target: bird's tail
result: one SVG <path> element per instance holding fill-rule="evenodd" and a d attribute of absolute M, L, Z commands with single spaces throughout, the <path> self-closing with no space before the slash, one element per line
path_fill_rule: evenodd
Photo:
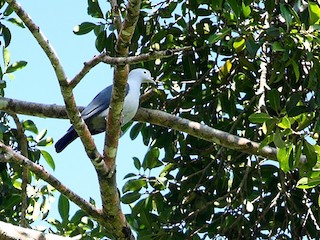
<path fill-rule="evenodd" d="M 59 153 L 62 151 L 72 142 L 78 137 L 78 135 L 75 130 L 71 127 L 65 135 L 60 139 L 59 139 L 55 145 L 56 152 Z"/>

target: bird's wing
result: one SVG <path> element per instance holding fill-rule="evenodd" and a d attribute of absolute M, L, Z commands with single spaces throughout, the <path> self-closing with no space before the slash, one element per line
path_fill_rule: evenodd
<path fill-rule="evenodd" d="M 84 120 L 85 120 L 94 116 L 96 116 L 108 108 L 110 104 L 112 91 L 112 84 L 104 89 L 89 103 L 87 107 L 85 107 L 81 114 Z M 126 91 L 126 95 L 127 95 L 129 90 L 129 86 L 127 83 Z"/>

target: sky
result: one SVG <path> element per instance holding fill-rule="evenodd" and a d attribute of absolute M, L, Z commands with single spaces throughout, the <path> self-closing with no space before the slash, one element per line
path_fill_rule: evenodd
<path fill-rule="evenodd" d="M 97 22 L 87 14 L 87 1 L 71 0 L 66 1 L 60 0 L 20 0 L 19 2 L 39 27 L 56 51 L 67 75 L 70 79 L 81 70 L 84 62 L 89 60 L 98 53 L 94 45 L 95 37 L 93 33 L 78 36 L 73 33 L 73 27 L 85 21 Z M 27 28 L 21 29 L 9 23 L 4 23 L 10 28 L 12 35 L 12 41 L 9 47 L 12 62 L 24 59 L 28 64 L 25 68 L 15 73 L 14 79 L 7 78 L 7 87 L 5 91 L 5 97 L 41 103 L 62 105 L 63 101 L 58 82 L 48 59 Z M 55 161 L 56 167 L 54 172 L 46 165 L 43 159 L 39 162 L 50 172 L 72 190 L 85 199 L 93 198 L 99 207 L 101 204 L 99 188 L 96 174 L 94 168 L 89 160 L 79 139 L 77 139 L 62 152 L 57 155 L 53 145 L 43 149 L 50 153 Z M 75 89 L 74 93 L 78 106 L 86 106 L 95 95 L 108 85 L 112 84 L 113 70 L 107 64 L 100 64 L 92 69 Z M 124 183 L 123 178 L 127 173 L 135 172 L 132 157 L 137 157 L 142 160 L 148 148 L 143 144 L 141 136 L 132 141 L 128 131 L 120 140 L 117 158 L 117 175 L 118 187 L 120 191 Z M 56 142 L 66 131 L 70 125 L 69 120 L 29 117 L 31 116 L 20 115 L 21 120 L 31 119 L 35 122 L 39 130 L 48 129 L 47 136 L 51 136 Z M 95 142 L 99 151 L 102 152 L 104 140 L 104 134 L 95 136 Z M 48 216 L 59 217 L 57 210 L 57 200 L 52 206 L 52 213 Z M 99 1 L 106 4 L 101 6 L 104 12 L 110 8 L 104 1 Z M 71 208 L 71 213 L 78 209 L 74 204 Z M 129 208 L 124 206 L 124 212 L 129 212 Z"/>

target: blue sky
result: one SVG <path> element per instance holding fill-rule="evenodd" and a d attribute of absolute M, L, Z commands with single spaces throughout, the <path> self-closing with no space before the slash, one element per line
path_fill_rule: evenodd
<path fill-rule="evenodd" d="M 87 15 L 87 1 L 70 0 L 66 1 L 58 0 L 37 1 L 21 0 L 20 3 L 40 28 L 56 51 L 67 75 L 71 79 L 82 67 L 84 62 L 90 60 L 97 52 L 94 45 L 95 37 L 93 33 L 80 36 L 74 35 L 72 31 L 75 26 L 85 21 L 97 21 Z M 12 41 L 9 47 L 11 54 L 11 61 L 24 60 L 28 62 L 27 67 L 16 73 L 13 80 L 7 80 L 6 97 L 22 100 L 50 104 L 63 104 L 59 86 L 52 67 L 40 47 L 27 29 L 22 29 L 7 23 L 12 33 Z M 78 194 L 88 200 L 91 196 L 100 207 L 99 188 L 95 171 L 82 146 L 79 138 L 60 154 L 56 154 L 53 145 L 44 149 L 53 155 L 57 169 L 53 172 L 46 167 L 56 177 Z M 87 105 L 98 92 L 112 83 L 113 70 L 107 64 L 100 64 L 88 74 L 76 88 L 74 92 L 78 105 Z M 120 191 L 124 183 L 123 178 L 127 173 L 134 171 L 134 167 L 132 157 L 137 157 L 141 160 L 148 149 L 143 143 L 140 135 L 136 140 L 132 142 L 127 132 L 120 140 L 117 159 L 117 172 L 118 186 Z M 37 125 L 40 130 L 46 128 L 50 137 L 51 135 L 56 142 L 64 134 L 70 125 L 69 120 L 49 119 L 44 119 L 20 115 L 21 120 L 32 119 Z M 101 134 L 94 137 L 98 149 L 102 152 L 105 135 Z M 52 206 L 53 211 L 51 216 L 58 217 L 56 201 Z M 108 9 L 109 5 L 102 5 L 103 11 Z M 74 211 L 78 209 L 74 205 L 71 210 Z M 128 208 L 123 209 L 128 213 Z M 43 159 L 42 164 L 46 166 Z"/>

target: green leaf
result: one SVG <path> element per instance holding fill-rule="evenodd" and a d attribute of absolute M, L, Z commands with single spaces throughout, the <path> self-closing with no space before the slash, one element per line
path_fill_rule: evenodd
<path fill-rule="evenodd" d="M 41 130 L 39 134 L 38 133 L 36 140 L 37 138 L 37 142 L 38 141 L 42 140 L 45 136 L 47 132 L 47 129 L 42 129 L 44 130 Z"/>
<path fill-rule="evenodd" d="M 254 58 L 255 57 L 257 52 L 260 47 L 261 46 L 252 39 L 250 37 L 248 40 L 247 38 L 246 44 L 246 48 L 250 56 L 250 57 Z"/>
<path fill-rule="evenodd" d="M 78 225 L 83 217 L 87 216 L 87 215 L 84 211 L 80 210 L 78 210 L 72 217 L 70 221 L 71 222 L 77 225 Z"/>
<path fill-rule="evenodd" d="M 232 29 L 231 28 L 227 28 L 225 29 L 221 32 L 213 34 L 208 38 L 209 44 L 213 44 L 221 40 L 225 37 L 230 33 Z"/>
<path fill-rule="evenodd" d="M 141 169 L 141 164 L 140 160 L 136 157 L 133 157 L 134 163 L 134 165 L 138 171 L 139 170 Z"/>
<path fill-rule="evenodd" d="M 281 120 L 281 122 L 277 124 L 278 126 L 284 129 L 292 128 L 291 127 L 291 123 L 289 119 L 287 118 L 289 117 L 284 116 Z"/>
<path fill-rule="evenodd" d="M 38 146 L 46 147 L 52 145 L 53 143 L 53 139 L 52 137 L 48 137 L 38 142 L 37 145 Z"/>
<path fill-rule="evenodd" d="M 38 134 L 38 130 L 36 126 L 32 120 L 27 120 L 22 122 L 24 123 L 22 124 L 24 129 L 32 132 L 36 134 Z"/>
<path fill-rule="evenodd" d="M 287 27 L 288 30 L 292 22 L 292 16 L 290 10 L 289 10 L 287 5 L 283 4 L 280 4 L 280 9 L 281 15 L 284 17 Z"/>
<path fill-rule="evenodd" d="M 277 158 L 279 162 L 281 170 L 285 172 L 286 173 L 291 170 L 289 161 L 290 157 L 290 154 L 292 150 L 292 145 L 290 145 L 290 147 L 279 148 L 277 152 Z"/>
<path fill-rule="evenodd" d="M 121 201 L 122 203 L 126 204 L 130 204 L 138 200 L 141 196 L 142 195 L 138 192 L 131 192 L 129 193 L 128 193 L 122 196 Z"/>
<path fill-rule="evenodd" d="M 284 142 L 282 138 L 283 134 L 279 131 L 277 129 L 276 133 L 274 133 L 273 137 L 273 141 L 276 147 L 279 148 L 285 148 L 286 146 L 285 140 Z"/>
<path fill-rule="evenodd" d="M 317 3 L 313 2 L 311 2 L 309 1 L 308 5 L 309 17 L 309 21 L 310 25 L 317 24 L 319 24 L 320 20 L 320 8 Z"/>
<path fill-rule="evenodd" d="M 142 166 L 144 170 L 149 169 L 151 169 L 157 166 L 158 162 L 158 160 L 160 153 L 159 149 L 155 147 L 150 149 L 145 156 L 144 160 L 143 161 Z"/>
<path fill-rule="evenodd" d="M 288 117 L 294 117 L 299 115 L 303 113 L 306 113 L 310 111 L 307 107 L 303 106 L 296 106 L 294 107 L 290 109 L 289 109 L 288 113 Z"/>
<path fill-rule="evenodd" d="M 272 50 L 275 52 L 284 52 L 285 50 L 281 45 L 279 42 L 274 42 L 272 45 Z"/>
<path fill-rule="evenodd" d="M 313 188 L 319 185 L 320 183 L 320 178 L 311 179 L 311 178 L 304 177 L 300 179 L 297 183 L 297 188 L 302 189 L 308 189 Z"/>
<path fill-rule="evenodd" d="M 61 217 L 63 221 L 68 221 L 69 216 L 70 204 L 68 199 L 62 194 L 61 193 L 58 201 L 58 210 Z"/>
<path fill-rule="evenodd" d="M 16 18 L 10 18 L 7 20 L 17 26 L 22 27 L 20 28 L 25 28 L 24 24 L 20 19 Z"/>
<path fill-rule="evenodd" d="M 233 43 L 233 48 L 234 48 L 236 52 L 240 52 L 244 50 L 246 46 L 245 43 L 246 42 L 244 38 L 240 37 L 241 38 L 237 38 Z"/>
<path fill-rule="evenodd" d="M 214 1 L 210 1 L 211 6 L 215 11 L 219 11 L 222 10 L 223 0 L 216 0 Z"/>
<path fill-rule="evenodd" d="M 110 52 L 111 55 L 115 55 L 115 47 L 117 38 L 116 37 L 115 33 L 112 33 L 107 37 L 106 42 L 106 49 L 109 53 Z"/>
<path fill-rule="evenodd" d="M 292 94 L 291 94 L 286 104 L 286 110 L 288 114 L 293 108 L 297 106 L 298 102 L 302 99 L 302 93 L 300 92 L 296 92 Z"/>
<path fill-rule="evenodd" d="M 310 168 L 311 168 L 316 164 L 317 160 L 317 154 L 314 148 L 309 142 L 305 141 L 303 143 L 303 148 L 304 146 L 303 151 L 306 156 L 307 159 L 307 163 Z"/>
<path fill-rule="evenodd" d="M 238 4 L 238 0 L 227 0 L 228 3 L 236 17 L 237 18 L 239 17 L 240 13 L 240 6 Z"/>
<path fill-rule="evenodd" d="M 89 22 L 85 22 L 81 23 L 81 24 L 74 27 L 73 32 L 77 35 L 81 35 L 86 34 L 93 30 L 96 26 L 96 24 Z"/>
<path fill-rule="evenodd" d="M 290 62 L 293 68 L 296 80 L 298 81 L 300 78 L 300 72 L 298 64 L 292 59 L 290 59 Z"/>
<path fill-rule="evenodd" d="M 159 11 L 159 15 L 162 17 L 160 18 L 171 18 L 172 16 L 172 14 L 175 9 L 177 5 L 177 2 L 175 1 L 171 1 L 169 5 L 167 7 L 163 8 L 162 7 Z"/>
<path fill-rule="evenodd" d="M 48 165 L 54 170 L 55 170 L 55 163 L 52 157 L 48 152 L 44 150 L 40 150 L 41 154 L 44 158 Z"/>
<path fill-rule="evenodd" d="M 294 118 L 298 124 L 298 126 L 296 128 L 297 132 L 298 131 L 304 130 L 307 127 L 314 121 L 311 120 L 313 120 L 315 116 L 315 112 L 312 112 L 308 113 L 303 113 L 295 117 Z"/>
<path fill-rule="evenodd" d="M 137 123 L 131 128 L 130 132 L 130 136 L 131 140 L 132 140 L 136 139 L 144 125 L 144 123 Z"/>
<path fill-rule="evenodd" d="M 278 91 L 279 90 L 273 89 L 270 91 L 268 91 L 267 96 L 267 98 L 271 106 L 275 111 L 279 112 L 281 110 L 280 107 L 280 95 Z"/>
<path fill-rule="evenodd" d="M 8 48 L 3 48 L 3 53 L 4 65 L 5 69 L 9 66 L 10 60 L 10 53 Z"/>
<path fill-rule="evenodd" d="M 99 4 L 98 0 L 88 0 L 88 7 L 87 11 L 89 15 L 95 18 L 103 18 L 103 14 Z"/>
<path fill-rule="evenodd" d="M 167 176 L 170 172 L 177 168 L 175 164 L 171 163 L 168 164 L 164 167 L 159 175 L 161 177 Z"/>
<path fill-rule="evenodd" d="M 14 72 L 18 70 L 20 70 L 26 66 L 27 64 L 27 62 L 25 61 L 18 61 L 14 63 L 10 65 L 9 65 L 6 71 L 6 73 L 10 73 Z"/>
<path fill-rule="evenodd" d="M 138 175 L 133 173 L 129 173 L 125 175 L 123 179 L 125 179 L 135 177 Z"/>
<path fill-rule="evenodd" d="M 106 31 L 103 31 L 99 33 L 96 39 L 95 43 L 96 49 L 100 52 L 101 52 L 105 49 L 107 45 L 105 44 L 107 44 L 106 37 Z"/>
<path fill-rule="evenodd" d="M 2 32 L 2 35 L 5 43 L 5 47 L 8 47 L 9 43 L 10 45 L 11 39 L 11 33 L 9 29 L 5 26 L 1 24 L 0 24 Z"/>
<path fill-rule="evenodd" d="M 266 113 L 254 113 L 249 116 L 249 121 L 253 123 L 263 123 L 270 119 L 271 119 L 273 118 Z"/>
<path fill-rule="evenodd" d="M 247 5 L 247 7 L 243 1 L 242 3 L 242 11 L 245 18 L 246 18 L 251 14 L 251 10 L 250 5 Z"/>
<path fill-rule="evenodd" d="M 300 160 L 302 153 L 303 141 L 299 140 L 296 145 L 295 150 L 294 157 L 295 163 L 295 167 L 298 167 L 299 169 Z"/>
<path fill-rule="evenodd" d="M 167 36 L 167 32 L 163 30 L 159 30 L 152 38 L 151 40 L 152 44 L 157 43 L 161 43 L 159 42 Z"/>
<path fill-rule="evenodd" d="M 139 191 L 142 187 L 146 187 L 147 185 L 146 179 L 142 178 L 140 179 L 135 179 L 127 181 L 124 185 L 122 189 L 122 192 L 125 193 L 129 191 Z"/>
<path fill-rule="evenodd" d="M 3 14 L 4 16 L 8 16 L 12 14 L 14 10 L 13 9 L 10 5 L 8 6 L 7 7 L 4 12 Z"/>
<path fill-rule="evenodd" d="M 225 78 L 229 75 L 232 68 L 232 62 L 228 59 L 224 64 L 222 67 L 221 66 L 218 73 L 218 77 L 219 79 L 223 79 Z"/>

